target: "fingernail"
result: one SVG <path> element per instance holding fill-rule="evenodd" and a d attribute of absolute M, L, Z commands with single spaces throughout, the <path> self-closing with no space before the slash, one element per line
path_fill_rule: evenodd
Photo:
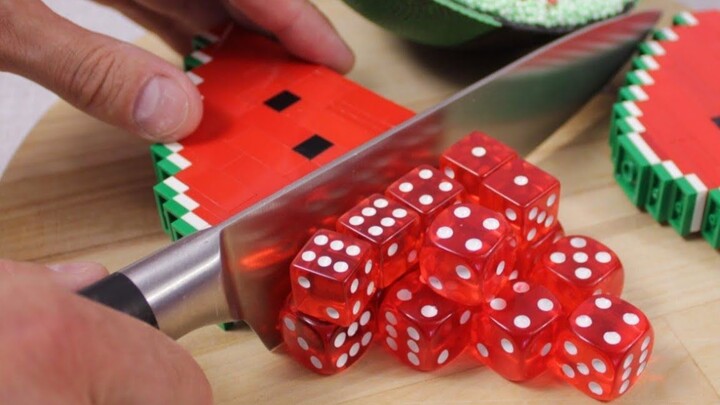
<path fill-rule="evenodd" d="M 163 141 L 176 132 L 187 119 L 189 111 L 189 99 L 186 93 L 174 80 L 160 76 L 155 76 L 149 80 L 141 91 L 134 108 L 134 118 L 137 124 L 142 130 L 145 137 L 155 141 Z"/>
<path fill-rule="evenodd" d="M 47 264 L 46 267 L 54 271 L 62 273 L 82 273 L 86 272 L 90 270 L 94 270 L 100 266 L 96 263 L 88 262 L 74 262 L 72 263 L 59 263 Z"/>

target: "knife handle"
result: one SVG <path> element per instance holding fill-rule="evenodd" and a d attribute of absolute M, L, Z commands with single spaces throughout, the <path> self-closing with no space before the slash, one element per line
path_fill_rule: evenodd
<path fill-rule="evenodd" d="M 117 272 L 79 291 L 78 294 L 96 302 L 100 303 L 131 316 L 152 326 L 158 329 L 158 323 L 154 313 L 150 305 L 140 289 L 122 272 Z"/>
<path fill-rule="evenodd" d="M 222 259 L 220 249 L 221 233 L 219 229 L 211 228 L 186 237 L 80 291 L 80 295 L 132 316 L 159 329 L 172 338 L 178 338 L 191 331 L 203 326 L 237 320 L 238 309 L 231 311 L 225 290 Z"/>

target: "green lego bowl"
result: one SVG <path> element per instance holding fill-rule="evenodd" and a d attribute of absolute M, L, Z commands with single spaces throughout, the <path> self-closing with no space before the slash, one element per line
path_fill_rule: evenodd
<path fill-rule="evenodd" d="M 585 24 L 570 26 L 554 26 L 548 27 L 511 21 L 500 16 L 482 12 L 467 6 L 456 0 L 344 0 L 345 3 L 369 20 L 403 38 L 416 43 L 439 47 L 517 47 L 543 43 L 598 20 L 589 21 Z M 609 18 L 629 11 L 635 4 L 636 0 L 628 0 L 621 13 L 606 16 Z"/>

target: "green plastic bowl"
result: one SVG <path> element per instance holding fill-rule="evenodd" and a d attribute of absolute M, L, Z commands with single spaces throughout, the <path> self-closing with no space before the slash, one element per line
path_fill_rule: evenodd
<path fill-rule="evenodd" d="M 439 47 L 462 47 L 524 45 L 531 43 L 541 43 L 586 25 L 547 27 L 519 23 L 511 21 L 470 8 L 454 0 L 343 0 L 346 4 L 371 21 L 412 42 Z M 622 12 L 626 12 L 634 6 L 634 0 L 628 3 Z"/>

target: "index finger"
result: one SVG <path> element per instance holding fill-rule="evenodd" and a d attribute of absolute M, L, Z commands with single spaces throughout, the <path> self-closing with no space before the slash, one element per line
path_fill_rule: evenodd
<path fill-rule="evenodd" d="M 349 71 L 354 63 L 354 57 L 350 49 L 326 17 L 312 4 L 306 0 L 275 0 L 271 2 L 264 0 L 229 0 L 230 5 L 235 8 L 255 24 L 275 35 L 288 50 L 297 56 L 310 61 L 328 66 L 342 73 Z"/>

